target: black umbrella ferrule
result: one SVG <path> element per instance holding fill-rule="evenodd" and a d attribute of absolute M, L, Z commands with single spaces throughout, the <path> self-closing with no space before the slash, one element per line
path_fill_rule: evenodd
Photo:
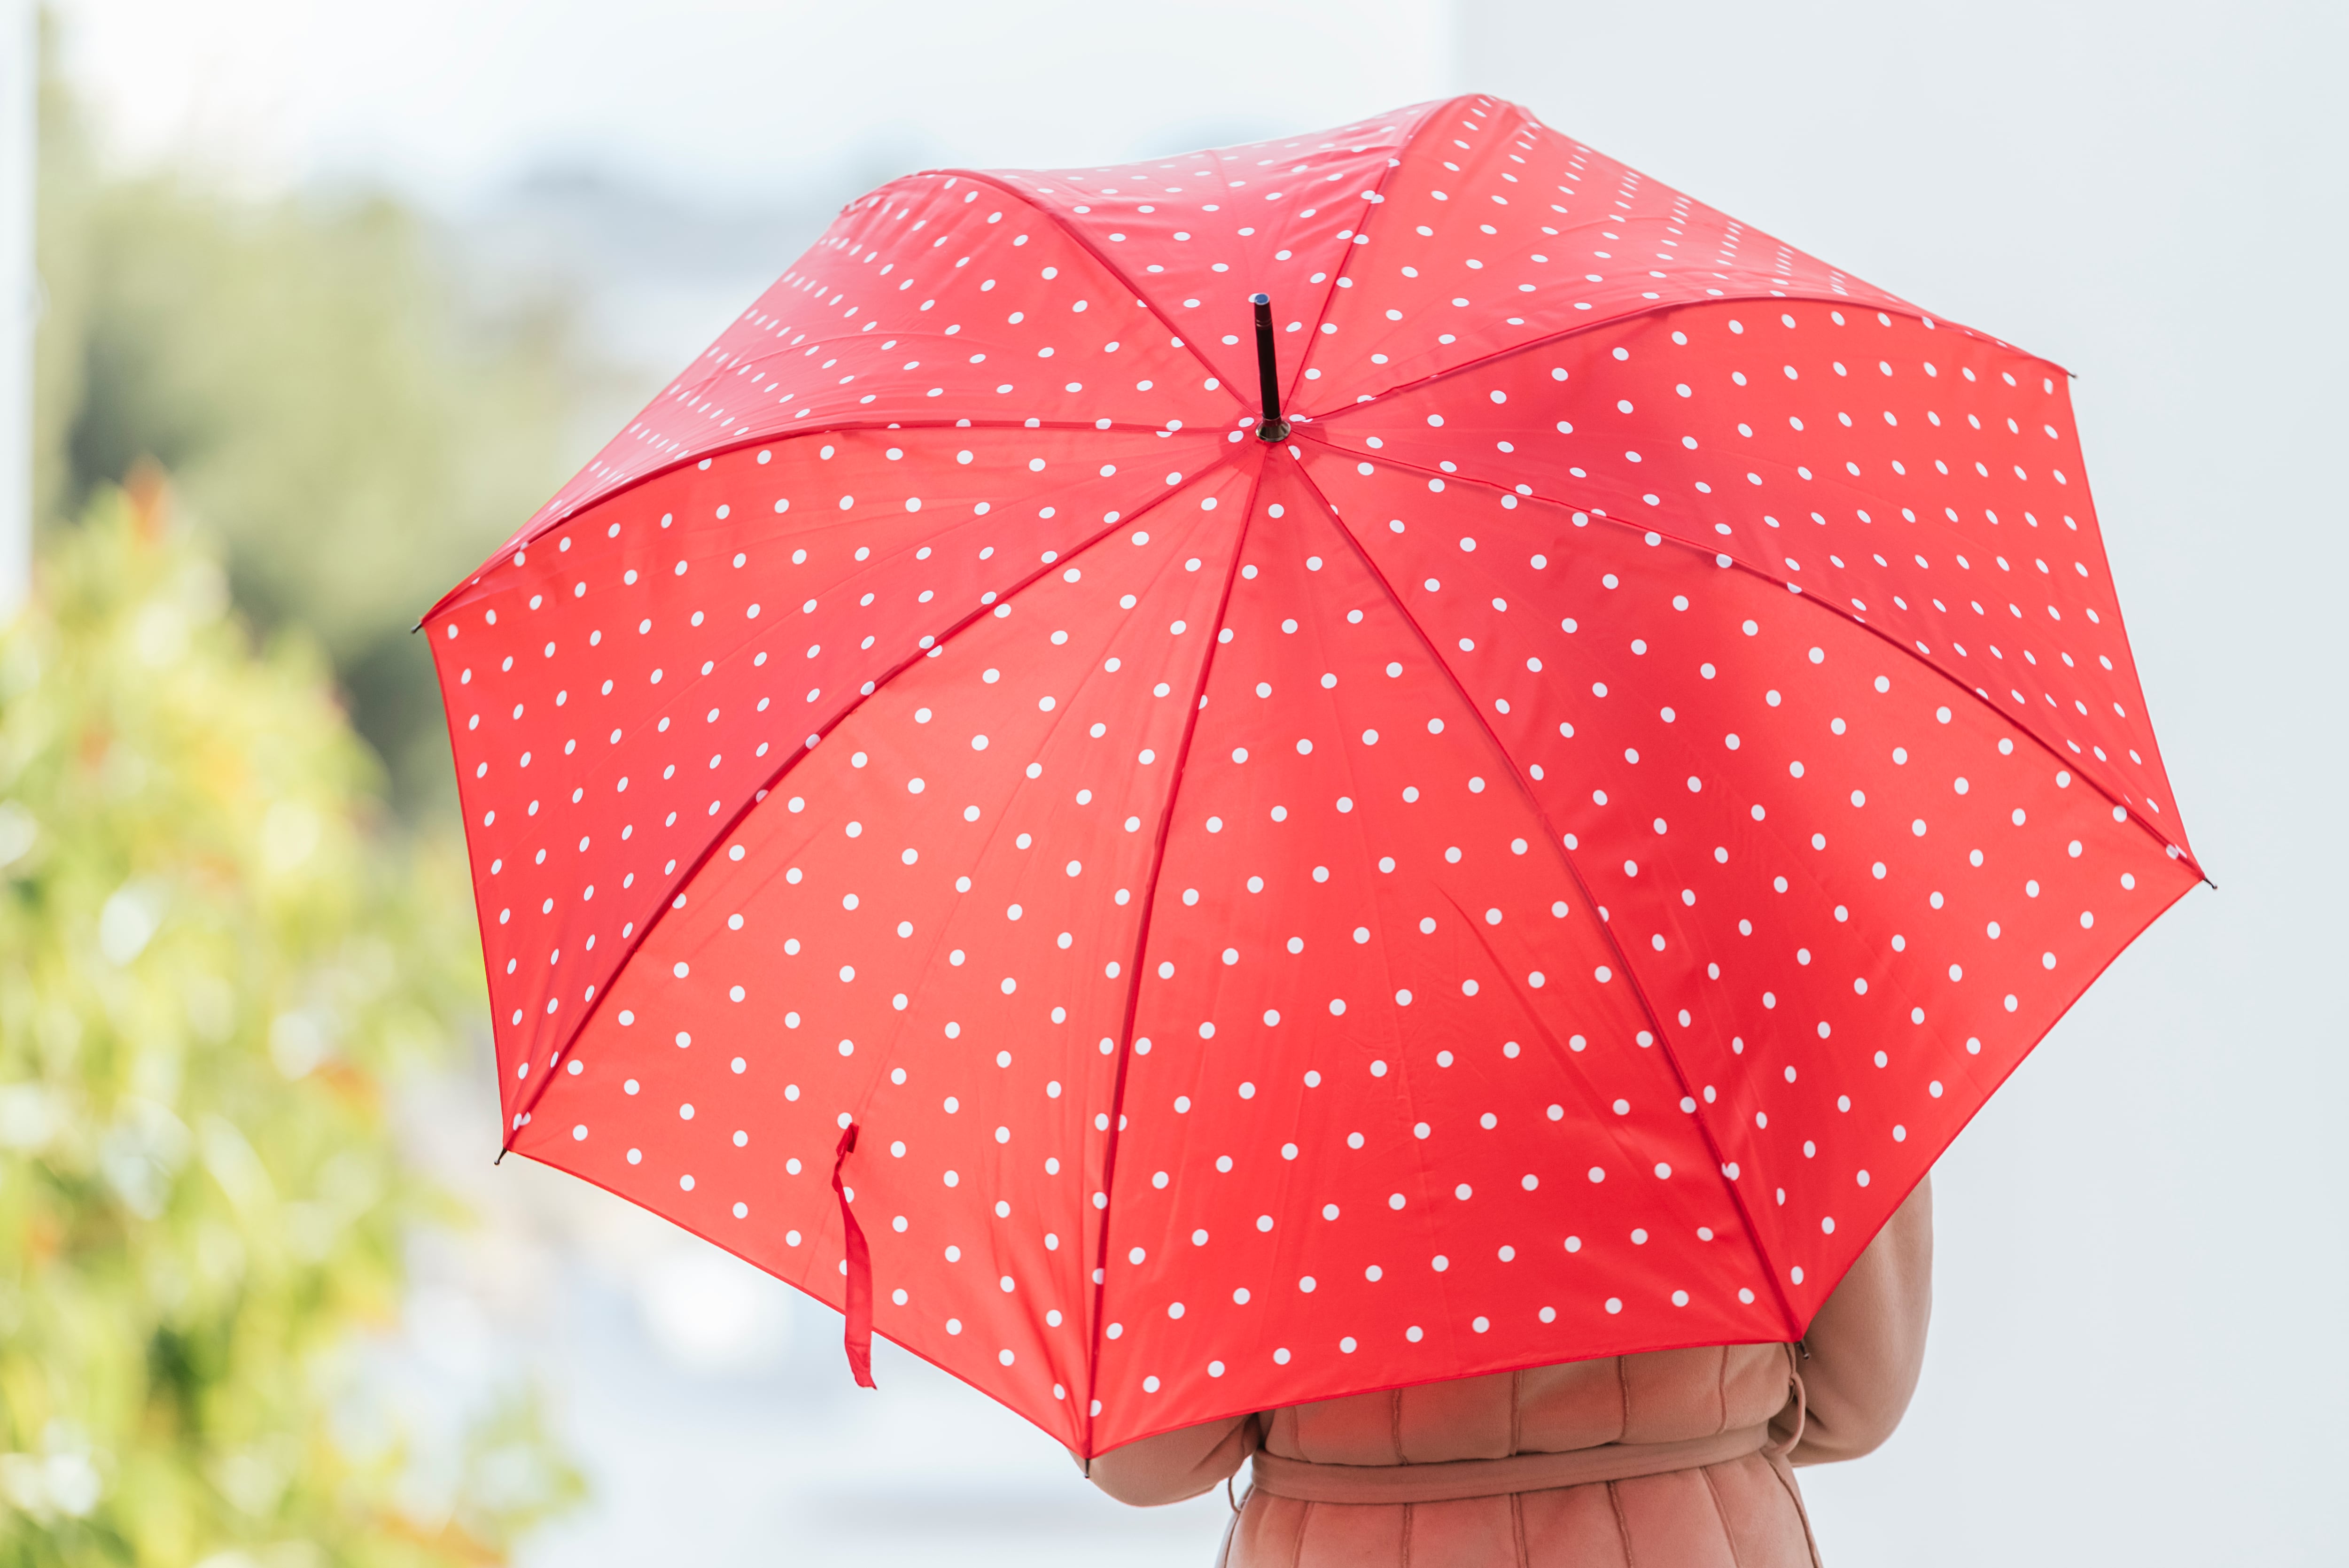
<path fill-rule="evenodd" d="M 1284 438 L 1289 432 L 1288 423 L 1281 415 L 1274 332 L 1268 294 L 1257 293 L 1251 296 L 1255 322 L 1262 414 L 1256 433 L 1260 441 L 1274 442 Z"/>

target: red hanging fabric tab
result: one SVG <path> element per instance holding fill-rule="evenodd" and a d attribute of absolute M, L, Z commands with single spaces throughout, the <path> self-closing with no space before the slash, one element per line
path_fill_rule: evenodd
<path fill-rule="evenodd" d="M 845 1255 L 844 1349 L 857 1385 L 866 1388 L 877 1387 L 871 1370 L 873 1306 L 871 1264 L 868 1246 L 852 1208 L 842 1173 L 845 1160 L 856 1149 L 859 1127 L 853 1123 L 845 1130 L 837 1148 L 832 1186 L 840 1199 Z"/>

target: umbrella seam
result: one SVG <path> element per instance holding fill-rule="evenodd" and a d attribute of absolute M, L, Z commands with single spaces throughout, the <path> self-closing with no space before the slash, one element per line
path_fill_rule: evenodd
<path fill-rule="evenodd" d="M 1376 208 L 1382 204 L 1387 187 L 1411 154 L 1420 136 L 1437 116 L 1455 105 L 1488 96 L 1476 94 L 1463 94 L 1429 105 L 1402 133 L 1395 153 L 1375 181 L 1363 205 L 1363 217 L 1358 220 L 1354 232 L 1360 234 Z M 1293 406 L 1298 398 L 1298 389 L 1340 288 L 1350 285 L 1351 260 L 1358 247 L 1350 240 L 1346 245 L 1344 258 L 1333 271 L 1309 334 L 1307 352 L 1299 358 L 1284 390 L 1284 402 Z"/>
<path fill-rule="evenodd" d="M 1030 429 L 1165 435 L 1165 427 L 1114 422 L 1106 430 L 1092 420 L 1037 421 L 1007 418 L 1002 419 L 875 419 L 839 421 L 802 429 L 769 433 L 723 442 L 662 463 L 537 524 L 526 524 L 523 531 L 502 545 L 420 615 L 412 630 L 417 630 L 460 603 L 462 595 L 514 552 L 526 550 L 564 525 L 580 520 L 611 501 L 685 468 L 762 445 L 778 446 L 815 437 L 885 430 L 933 430 L 965 428 L 1007 430 Z"/>
<path fill-rule="evenodd" d="M 1566 868 L 1588 906 L 1595 913 L 1599 903 L 1525 778 L 1521 769 L 1426 632 L 1409 611 L 1360 540 L 1356 538 L 1299 460 L 1299 477 L 1373 577 L 1398 614 L 1421 640 L 1433 662 L 1475 719 L 1489 744 L 1506 764 L 1520 795 L 1545 832 L 1551 851 Z M 1727 1161 L 1701 1109 L 1692 1114 L 1715 1166 L 1715 1173 L 1732 1198 L 1761 1261 L 1790 1336 L 1799 1335 L 1803 1320 L 1795 1311 L 1737 1181 L 1727 1174 Z M 1645 1015 L 1684 1098 L 1693 1098 L 1691 1081 L 1672 1047 L 1671 1038 L 1608 920 L 1599 920 L 1599 935 L 1621 966 L 1623 976 L 1641 1013 Z"/>
<path fill-rule="evenodd" d="M 908 179 L 935 173 L 963 177 L 992 186 L 1022 203 L 1040 217 L 1053 224 L 1074 244 L 1095 261 L 1111 280 L 1123 286 L 1170 335 L 1206 370 L 1219 390 L 1229 393 L 1246 414 L 1247 406 L 1244 394 L 1224 383 L 1216 367 L 1136 284 L 1067 218 L 1046 207 L 998 176 L 981 170 L 960 169 L 923 170 Z"/>
<path fill-rule="evenodd" d="M 2092 549 L 2112 589 L 2111 614 L 2120 657 L 2137 685 L 2138 700 L 2143 704 L 2145 724 L 2150 737 L 2154 727 L 2150 717 L 2151 699 L 2147 694 L 2141 669 L 2127 628 L 2126 616 L 2100 521 L 2096 518 L 2093 493 L 2087 495 L 2085 509 L 2095 525 L 2085 547 Z M 2181 813 L 2176 846 L 2182 858 L 2204 882 L 2217 888 L 2187 843 Z M 2075 439 L 2079 434 L 2078 411 L 2073 404 L 2068 385 L 2061 392 L 2062 402 L 2070 418 Z M 2085 470 L 2085 452 L 2081 449 L 2082 469 L 2078 479 L 2084 492 L 2092 492 L 2093 485 Z M 2163 780 L 2169 788 L 2173 809 L 2178 807 L 2174 779 L 2169 777 L 2165 761 L 2162 768 Z M 2166 844 L 2172 841 L 2146 823 L 2147 830 Z"/>
<path fill-rule="evenodd" d="M 1263 479 L 1261 460 L 1250 483 L 1247 508 L 1234 541 L 1214 624 L 1186 716 L 1183 738 L 1175 754 L 1145 881 L 1121 1029 L 1117 1067 L 1112 1092 L 1109 1135 L 1103 1152 L 1100 1191 L 1103 1197 L 1094 1249 L 1101 1278 L 1094 1284 L 1085 1391 L 1085 1452 L 1092 1454 L 1096 1418 L 1092 1409 L 1097 1391 L 1105 1300 L 1115 1162 L 1123 1130 L 1123 1106 L 1157 887 L 1177 800 L 1232 593 Z"/>
<path fill-rule="evenodd" d="M 1429 382 L 1456 375 L 1516 353 L 1538 347 L 1560 338 L 1602 326 L 1679 307 L 1679 305 L 1660 304 L 1604 317 L 1546 335 L 1525 343 L 1500 349 L 1441 371 L 1433 372 L 1416 381 L 1400 384 L 1372 397 L 1372 400 L 1420 387 Z M 1389 181 L 1413 149 L 1421 133 L 1426 129 L 1438 113 L 1462 103 L 1485 102 L 1517 110 L 1526 123 L 1550 134 L 1562 137 L 1578 146 L 1588 146 L 1542 122 L 1522 105 L 1487 94 L 1470 93 L 1459 95 L 1430 106 L 1404 134 L 1397 157 L 1381 175 L 1374 189 L 1381 197 Z M 1744 299 L 1765 300 L 1772 299 L 1816 300 L 1819 302 L 1849 304 L 1860 308 L 1867 308 L 1847 295 L 1817 294 L 1790 291 L 1764 294 L 1760 293 L 1717 296 L 1712 299 L 1678 302 L 1681 305 L 1708 303 L 1723 303 Z M 1911 314 L 1921 319 L 1927 319 L 1926 313 L 1876 285 L 1853 277 L 1853 282 L 1883 294 L 1887 300 L 1908 306 L 1902 314 Z M 1354 404 L 1341 405 L 1327 416 L 1310 415 L 1301 417 L 1309 420 L 1335 417 L 1350 408 L 1362 406 L 1359 401 Z M 1330 302 L 1339 285 L 1333 278 L 1330 291 L 1325 296 L 1322 314 L 1316 321 L 1317 329 L 1321 320 L 1326 320 Z M 1957 323 L 1941 323 L 1977 336 L 1989 335 Z M 1352 260 L 1350 253 L 1347 262 L 1338 270 L 1340 276 L 1351 275 L 1345 271 Z M 1294 404 L 1296 387 L 1292 385 L 1288 389 L 1288 401 Z M 1838 269 L 1828 267 L 1838 275 L 1850 276 Z M 1305 365 L 1301 360 L 1299 369 L 1300 378 Z M 1990 339 L 2012 348 L 2001 339 Z M 1822 259 L 1812 257 L 1823 266 L 1826 265 Z M 1381 203 L 1373 201 L 1368 204 L 1373 207 Z M 2053 366 L 2054 362 L 2042 360 Z M 1708 209 L 1719 213 L 1720 209 Z M 2037 356 L 2026 356 L 2034 358 L 2043 358 Z M 1725 220 L 1727 213 L 1720 213 Z"/>
<path fill-rule="evenodd" d="M 1524 498 L 1572 511 L 1585 511 L 1622 531 L 1643 535 L 1653 531 L 1664 542 L 1702 556 L 1728 560 L 1733 567 L 1787 592 L 1790 598 L 1811 603 L 1886 643 L 1907 659 L 1947 681 L 2004 723 L 2012 726 L 2114 806 L 2126 811 L 2129 820 L 2206 881 L 2202 867 L 2183 843 L 2175 841 L 2076 760 L 2068 759 L 2028 721 L 2009 715 L 1978 687 L 1861 617 L 1728 552 L 1716 550 L 1557 498 L 1537 494 Z M 1504 494 L 1516 493 L 1498 482 L 1464 474 L 1444 474 L 1402 459 L 1344 448 L 1313 432 L 1299 432 L 1299 439 L 1317 439 L 1331 451 L 1454 482 L 1467 482 Z"/>
<path fill-rule="evenodd" d="M 711 837 L 683 874 L 673 881 L 611 972 L 608 981 L 581 1016 L 580 1021 L 549 1054 L 549 1068 L 516 1114 L 527 1119 L 554 1078 L 554 1065 L 574 1045 L 622 978 L 636 955 L 673 905 L 670 894 L 688 884 L 753 810 L 816 748 L 804 745 L 793 750 L 730 816 L 722 828 Z M 815 732 L 819 739 L 828 737 L 895 679 L 1046 576 L 1097 544 L 1119 528 L 1135 521 L 1234 459 L 1226 451 L 1184 485 L 1164 492 L 1116 523 L 1111 523 L 1004 592 L 993 604 L 983 604 L 938 634 L 930 649 L 919 649 L 873 680 L 873 692 L 860 695 Z M 514 1134 L 521 1130 L 509 1120 L 502 1130 L 502 1150 L 512 1148 Z"/>
<path fill-rule="evenodd" d="M 1364 401 L 1340 405 L 1326 412 L 1297 416 L 1307 423 L 1322 423 L 1400 394 L 1417 391 L 1522 354 L 1528 354 L 1595 331 L 1684 309 L 1740 304 L 1812 303 L 1873 310 L 1934 324 L 1933 329 L 1946 328 L 1991 344 L 2071 377 L 2073 373 L 2056 362 L 1963 324 L 1937 317 L 1894 296 L 1887 296 L 1898 309 L 1867 304 L 1847 296 L 1806 291 L 1787 291 L 1781 293 L 1736 293 L 1656 304 L 1568 326 L 1392 387 Z"/>
<path fill-rule="evenodd" d="M 894 556 L 872 563 L 864 571 L 840 578 L 833 587 L 824 589 L 823 593 L 854 596 L 860 583 L 879 580 L 879 573 L 895 562 Z M 737 640 L 720 655 L 723 659 L 732 659 L 769 633 L 752 624 L 737 634 Z M 1073 557 L 1097 541 L 1097 537 L 1085 539 L 1071 546 L 1067 556 L 1058 556 L 1047 566 Z M 1209 456 L 1208 467 L 1198 471 L 1204 473 L 1211 470 L 1223 454 L 1219 444 L 1201 447 Z M 655 720 L 649 715 L 626 734 L 626 739 L 636 739 Z M 686 706 L 686 698 L 677 699 L 679 707 Z M 1205 441 L 1206 432 L 1199 432 L 1199 438 Z M 452 730 L 452 750 L 456 738 Z"/>

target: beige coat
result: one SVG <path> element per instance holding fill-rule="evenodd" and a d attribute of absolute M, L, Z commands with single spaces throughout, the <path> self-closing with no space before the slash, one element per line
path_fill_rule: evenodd
<path fill-rule="evenodd" d="M 1249 1491 L 1224 1546 L 1224 1568 L 1378 1568 L 1440 1564 L 1446 1568 L 1795 1568 L 1818 1561 L 1791 1466 L 1857 1458 L 1885 1441 L 1904 1412 L 1919 1377 L 1930 1310 L 1931 1242 L 1930 1184 L 1920 1184 L 1820 1310 L 1801 1346 L 1744 1346 L 1667 1351 L 1568 1364 L 1353 1397 L 1208 1423 L 1136 1442 L 1095 1459 L 1090 1479 L 1121 1501 L 1152 1506 L 1195 1496 L 1234 1476 L 1255 1452 L 1328 1467 L 1379 1467 L 1378 1471 L 1314 1470 L 1316 1476 L 1392 1478 L 1393 1468 L 1585 1451 L 1588 1462 L 1607 1464 L 1607 1446 L 1705 1439 L 1768 1423 L 1774 1448 L 1722 1461 L 1633 1478 L 1427 1502 L 1336 1502 Z"/>

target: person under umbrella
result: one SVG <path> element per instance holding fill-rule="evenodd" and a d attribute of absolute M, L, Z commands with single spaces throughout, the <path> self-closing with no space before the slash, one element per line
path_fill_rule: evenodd
<path fill-rule="evenodd" d="M 1256 1564 L 1639 1564 L 1679 1568 L 1789 1568 L 1819 1561 L 1793 1467 L 1863 1457 L 1886 1440 L 1905 1411 L 1921 1369 L 1930 1305 L 1931 1222 L 1929 1178 L 1911 1193 L 1826 1300 L 1798 1344 L 1690 1347 L 1586 1360 L 1363 1394 L 1185 1428 L 1111 1450 L 1090 1462 L 1092 1483 L 1126 1503 L 1156 1506 L 1200 1495 L 1252 1462 L 1251 1483 L 1219 1561 L 1227 1568 Z"/>

